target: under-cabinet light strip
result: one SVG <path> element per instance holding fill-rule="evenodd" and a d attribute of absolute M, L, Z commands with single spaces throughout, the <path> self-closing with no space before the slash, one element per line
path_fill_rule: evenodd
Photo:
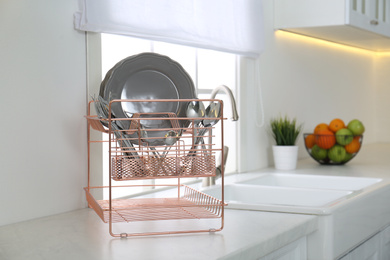
<path fill-rule="evenodd" d="M 349 51 L 357 52 L 363 54 L 363 53 L 368 54 L 380 56 L 385 55 L 390 55 L 390 52 L 382 52 L 369 50 L 352 46 L 346 45 L 317 38 L 303 35 L 291 32 L 281 30 L 277 30 L 275 34 L 276 34 L 277 37 L 283 37 L 291 39 L 299 40 L 314 43 L 318 45 L 322 45 L 324 46 L 336 48 L 344 50 Z"/>

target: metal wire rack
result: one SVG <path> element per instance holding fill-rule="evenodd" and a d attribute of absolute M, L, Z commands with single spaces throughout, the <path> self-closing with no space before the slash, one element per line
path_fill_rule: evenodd
<path fill-rule="evenodd" d="M 215 157 L 218 152 L 223 159 L 223 108 L 222 101 L 207 99 L 195 101 L 221 103 L 221 114 L 215 118 L 221 126 L 218 134 L 213 126 L 203 126 L 200 122 L 201 118 L 177 117 L 175 113 L 154 113 L 129 113 L 129 118 L 115 118 L 111 110 L 113 105 L 129 102 L 136 104 L 143 102 L 169 102 L 173 103 L 182 102 L 186 104 L 192 100 L 167 100 L 113 100 L 109 103 L 96 109 L 107 109 L 105 117 L 91 114 L 91 107 L 100 101 L 93 101 L 89 102 L 87 119 L 88 123 L 88 185 L 85 189 L 88 204 L 104 222 L 109 223 L 109 233 L 115 237 L 124 237 L 144 235 L 152 235 L 199 232 L 219 231 L 223 229 L 224 208 L 225 204 L 223 200 L 223 179 L 224 173 L 221 174 L 222 182 L 222 190 L 221 199 L 217 199 L 188 186 L 181 184 L 180 179 L 191 177 L 206 177 L 215 176 Z M 187 229 L 134 232 L 113 232 L 113 224 L 120 222 L 135 223 L 142 221 L 188 220 L 186 219 L 219 219 L 219 227 Z M 175 195 L 171 197 L 165 197 L 145 198 L 141 197 L 129 198 L 113 198 L 113 190 L 120 188 L 133 188 L 133 184 L 120 185 L 116 183 L 134 180 L 157 179 L 177 178 L 177 185 L 169 184 Z M 109 171 L 109 186 L 91 186 L 91 143 L 102 143 L 98 140 L 91 140 L 91 133 L 92 129 L 108 135 Z M 97 197 L 93 192 L 108 189 L 109 193 L 109 198 L 105 200 Z M 144 185 L 154 189 L 157 185 Z"/>

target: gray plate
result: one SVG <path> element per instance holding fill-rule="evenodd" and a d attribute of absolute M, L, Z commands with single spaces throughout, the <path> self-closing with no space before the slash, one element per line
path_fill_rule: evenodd
<path fill-rule="evenodd" d="M 166 56 L 154 53 L 142 53 L 124 59 L 116 64 L 113 68 L 109 70 L 101 84 L 99 94 L 107 101 L 115 99 L 143 99 L 147 100 L 160 99 L 192 99 L 196 98 L 195 88 L 193 82 L 188 74 L 180 64 Z M 151 102 L 124 102 L 112 104 L 112 112 L 115 117 L 120 118 L 130 117 L 136 113 L 174 113 L 179 117 L 186 117 L 187 102 Z M 155 126 L 155 122 L 145 120 L 145 127 L 150 128 L 166 128 L 165 124 Z M 180 127 L 185 127 L 189 125 L 188 121 L 179 120 Z M 123 121 L 125 129 L 129 129 L 130 121 Z M 166 132 L 164 131 L 160 133 L 155 133 L 159 136 L 164 136 Z M 162 145 L 161 141 L 157 141 L 154 145 Z"/>

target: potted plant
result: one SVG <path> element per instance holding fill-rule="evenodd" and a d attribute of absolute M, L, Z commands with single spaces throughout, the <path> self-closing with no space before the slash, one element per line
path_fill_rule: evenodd
<path fill-rule="evenodd" d="M 276 143 L 272 148 L 273 152 L 275 167 L 276 169 L 285 170 L 292 170 L 296 168 L 296 164 L 298 156 L 298 146 L 296 145 L 296 141 L 302 129 L 302 125 L 297 123 L 296 118 L 290 120 L 286 115 L 285 117 L 272 118 L 270 124 L 271 128 L 273 137 Z"/>

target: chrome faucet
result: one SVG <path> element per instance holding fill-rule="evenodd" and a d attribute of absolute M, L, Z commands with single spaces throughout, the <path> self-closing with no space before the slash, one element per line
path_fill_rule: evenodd
<path fill-rule="evenodd" d="M 220 85 L 213 90 L 211 94 L 211 99 L 215 99 L 215 97 L 220 90 L 223 90 L 229 97 L 231 102 L 232 110 L 232 119 L 233 121 L 237 121 L 239 118 L 237 110 L 236 102 L 232 92 L 231 89 L 224 85 Z"/>
<path fill-rule="evenodd" d="M 224 171 L 226 163 L 229 148 L 225 145 L 223 148 L 223 158 L 221 155 L 219 160 L 219 164 L 216 168 L 216 175 L 212 177 L 208 177 L 203 179 L 203 186 L 206 186 L 215 185 L 216 181 L 216 178 L 220 177 L 220 176 L 223 170 Z M 215 97 L 220 90 L 223 90 L 229 97 L 231 102 L 232 110 L 232 121 L 238 121 L 239 118 L 235 99 L 231 89 L 224 85 L 220 85 L 213 90 L 211 94 L 211 99 L 215 99 Z"/>

